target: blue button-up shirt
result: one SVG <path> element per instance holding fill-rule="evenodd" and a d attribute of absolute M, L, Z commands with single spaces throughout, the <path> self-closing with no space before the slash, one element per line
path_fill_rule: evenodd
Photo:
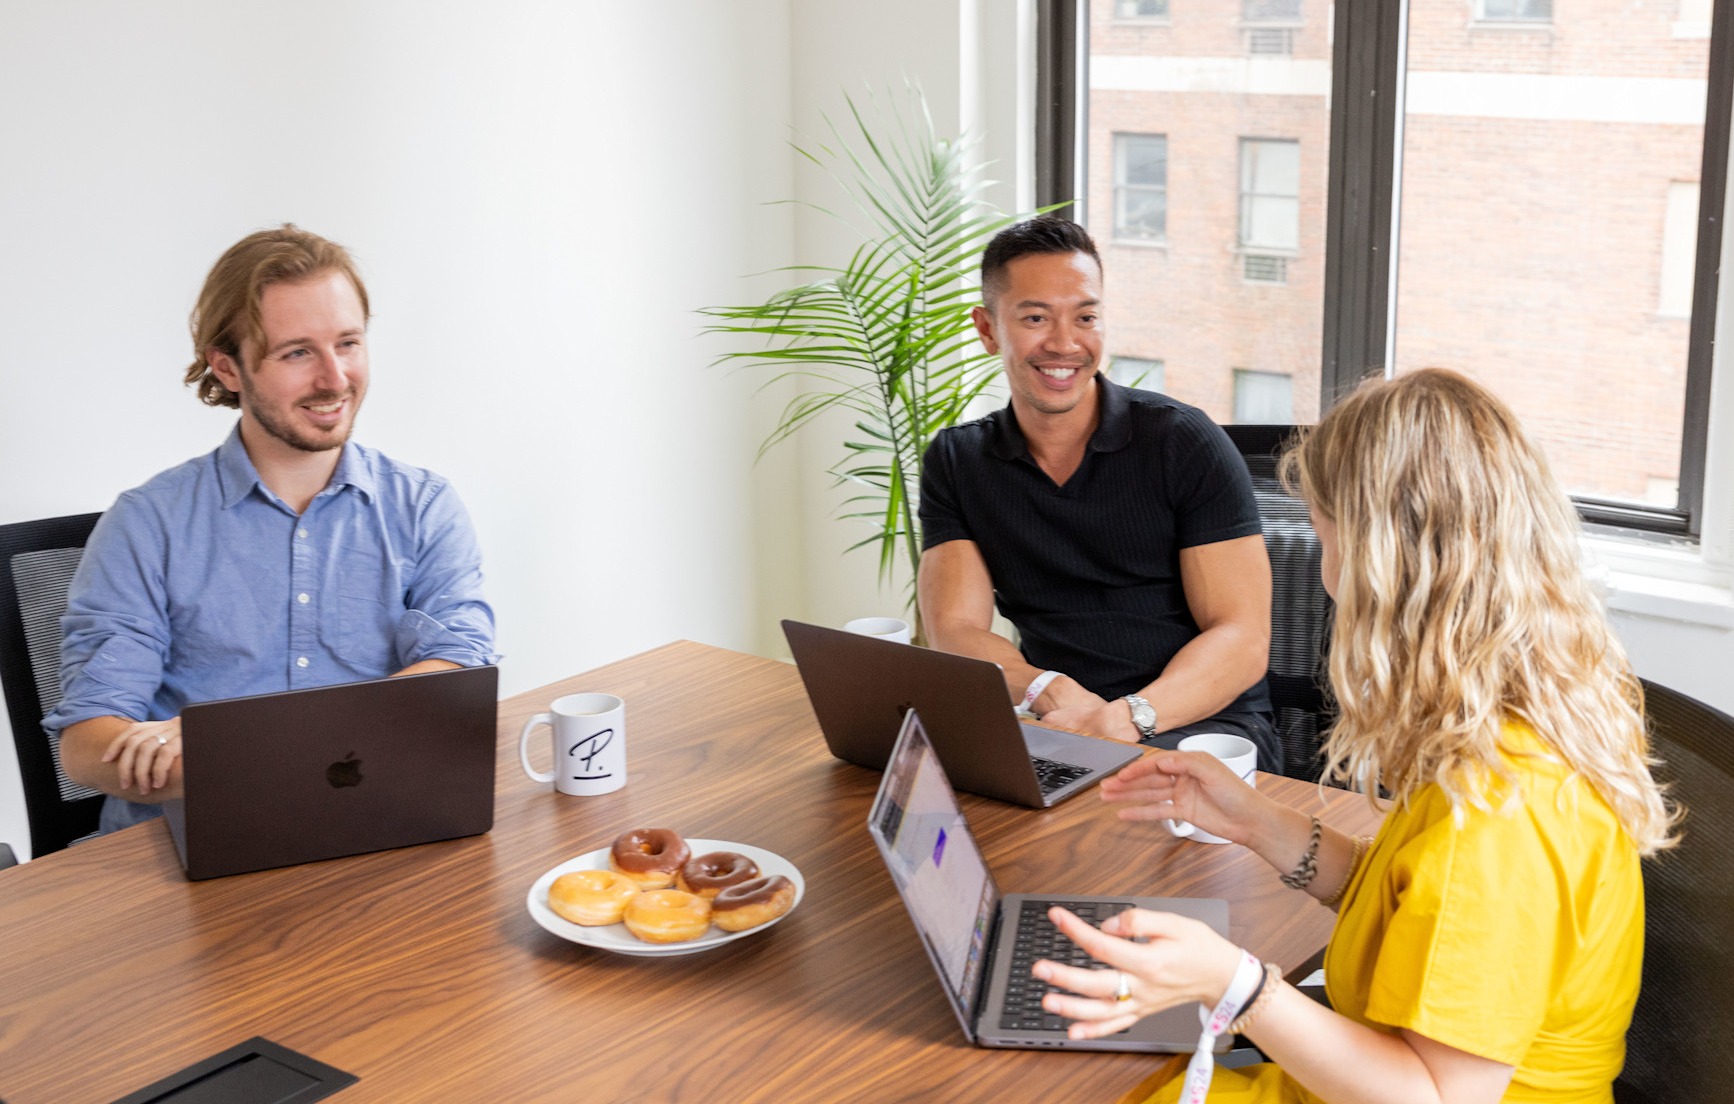
<path fill-rule="evenodd" d="M 493 613 L 481 594 L 480 554 L 467 513 L 444 479 L 351 442 L 344 447 L 332 479 L 300 516 L 264 486 L 241 442 L 237 428 L 220 447 L 124 493 L 96 525 L 73 580 L 63 627 L 61 703 L 42 722 L 52 735 L 79 721 L 108 714 L 142 721 L 172 718 L 187 704 L 383 677 L 421 660 L 440 659 L 471 667 L 493 662 Z M 111 799 L 103 820 L 105 830 L 152 815 L 155 808 Z"/>

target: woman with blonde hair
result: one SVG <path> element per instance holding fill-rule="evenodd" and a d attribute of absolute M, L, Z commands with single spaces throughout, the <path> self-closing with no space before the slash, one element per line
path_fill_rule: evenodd
<path fill-rule="evenodd" d="M 1649 773 L 1641 690 L 1581 569 L 1576 512 L 1510 411 L 1480 385 L 1435 368 L 1365 385 L 1330 412 L 1284 460 L 1284 477 L 1308 502 L 1323 548 L 1322 577 L 1337 606 L 1328 674 L 1340 715 L 1325 744 L 1327 778 L 1359 784 L 1390 810 L 1376 838 L 1356 841 L 1244 785 L 1220 762 L 1202 753 L 1160 752 L 1128 767 L 1101 787 L 1126 820 L 1180 818 L 1253 849 L 1300 889 L 1339 911 L 1325 963 L 1330 1010 L 1285 985 L 1279 974 L 1199 923 L 1135 909 L 1093 929 L 1062 910 L 1053 911 L 1061 930 L 1111 969 L 1080 970 L 1042 961 L 1035 975 L 1071 992 L 1048 994 L 1046 1008 L 1074 1019 L 1072 1035 L 1097 1038 L 1123 1029 L 1140 1016 L 1190 1000 L 1203 1003 L 1207 1031 L 1245 1033 L 1275 1064 L 1212 1072 L 1208 1050 L 1170 1064 L 1125 1097 L 1127 1101 L 1327 1101 L 1333 1104 L 1491 1104 L 1496 1101 L 1610 1102 L 1640 977 L 1644 921 L 1640 858 L 1672 844 L 1675 817 Z"/>

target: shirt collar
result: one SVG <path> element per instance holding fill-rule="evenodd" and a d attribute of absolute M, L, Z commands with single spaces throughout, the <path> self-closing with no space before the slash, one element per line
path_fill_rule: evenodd
<path fill-rule="evenodd" d="M 230 434 L 215 452 L 224 510 L 233 507 L 256 489 L 266 500 L 277 501 L 276 497 L 263 483 L 242 442 L 238 420 Z M 374 471 L 359 447 L 350 442 L 344 445 L 337 465 L 330 480 L 322 494 L 333 493 L 345 486 L 353 487 L 370 501 L 375 498 L 377 485 Z"/>
<path fill-rule="evenodd" d="M 1099 408 L 1099 422 L 1088 443 L 1088 450 L 1094 452 L 1113 452 L 1125 447 L 1131 440 L 1130 404 L 1127 390 L 1098 374 L 1096 380 Z M 1013 460 L 1028 454 L 1028 446 L 1009 401 L 1007 406 L 995 413 L 999 431 L 989 446 L 999 459 Z"/>

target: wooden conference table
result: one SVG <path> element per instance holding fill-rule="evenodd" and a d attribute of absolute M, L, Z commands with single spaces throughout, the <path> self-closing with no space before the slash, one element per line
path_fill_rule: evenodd
<path fill-rule="evenodd" d="M 184 880 L 163 822 L 151 822 L 0 873 L 0 1098 L 11 1104 L 110 1102 L 257 1035 L 359 1076 L 336 1101 L 528 1101 L 1113 1100 L 1152 1067 L 1149 1056 L 975 1049 L 966 1044 L 864 826 L 879 775 L 830 758 L 792 666 L 681 641 L 500 703 L 497 825 L 485 836 L 197 883 Z M 587 948 L 546 933 L 526 912 L 526 891 L 543 872 L 636 826 L 670 826 L 689 836 L 753 843 L 789 858 L 806 877 L 806 899 L 779 926 L 703 953 L 664 958 L 625 957 Z M 1324 945 L 1332 916 L 1243 849 L 1174 840 L 1152 826 L 1124 824 L 1090 793 L 1045 812 L 964 796 L 963 805 L 1002 889 L 1222 897 L 1230 900 L 1233 938 L 1291 971 Z M 611 796 L 573 799 L 526 779 L 516 760 L 520 724 L 557 695 L 578 690 L 612 691 L 627 700 L 629 785 Z M 1368 832 L 1377 819 L 1359 796 L 1265 775 L 1260 788 L 1350 831 Z"/>

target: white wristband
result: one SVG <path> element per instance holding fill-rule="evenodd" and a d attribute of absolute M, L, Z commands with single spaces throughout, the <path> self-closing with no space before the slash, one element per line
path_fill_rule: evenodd
<path fill-rule="evenodd" d="M 1187 1070 L 1183 1089 L 1179 1099 L 1183 1104 L 1204 1104 L 1214 1068 L 1213 1052 L 1216 1038 L 1225 1031 L 1242 1009 L 1264 975 L 1264 967 L 1257 958 L 1242 949 L 1241 959 L 1231 983 L 1214 1009 L 1207 1009 L 1200 1005 L 1200 1017 L 1203 1029 L 1196 1049 Z"/>
<path fill-rule="evenodd" d="M 1060 671 L 1048 670 L 1037 675 L 1029 684 L 1023 699 L 1022 707 L 1025 711 L 1035 713 L 1034 704 L 1050 683 L 1063 675 Z"/>

